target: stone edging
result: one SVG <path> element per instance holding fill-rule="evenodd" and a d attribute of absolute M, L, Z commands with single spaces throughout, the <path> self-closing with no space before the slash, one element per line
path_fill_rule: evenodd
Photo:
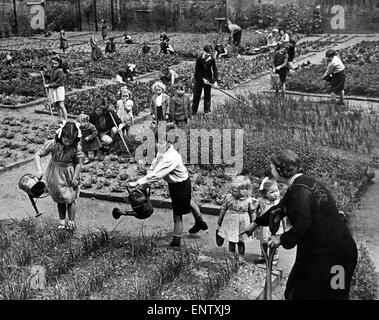
<path fill-rule="evenodd" d="M 0 173 L 2 173 L 10 170 L 14 168 L 28 163 L 34 161 L 34 156 L 31 158 L 25 159 L 11 164 L 4 167 L 0 168 Z"/>
<path fill-rule="evenodd" d="M 107 193 L 93 192 L 81 190 L 80 193 L 80 197 L 87 198 L 91 198 L 121 203 L 129 204 L 127 197 L 128 193 L 127 192 L 119 193 Z M 171 198 L 166 198 L 159 196 L 151 196 L 150 199 L 151 203 L 154 208 L 166 208 L 171 209 L 172 207 Z M 218 216 L 219 212 L 221 208 L 220 206 L 207 203 L 204 203 L 199 206 L 201 213 L 211 215 Z"/>
<path fill-rule="evenodd" d="M 134 123 L 137 124 L 141 123 L 145 121 L 150 117 L 150 113 L 146 114 L 144 114 L 135 118 Z M 52 114 L 48 111 L 46 110 L 35 110 L 35 113 L 39 114 L 43 114 L 50 115 Z M 67 117 L 71 119 L 75 119 L 79 116 L 78 115 L 68 114 Z M 54 117 L 55 116 L 58 116 L 58 114 L 57 112 L 53 112 Z"/>
<path fill-rule="evenodd" d="M 286 94 L 290 94 L 294 95 L 305 96 L 315 97 L 322 98 L 330 98 L 330 95 L 324 94 L 308 93 L 296 91 L 286 90 Z M 367 102 L 372 102 L 379 103 L 379 98 L 368 98 L 357 96 L 345 96 L 345 100 L 351 100 Z M 275 91 L 273 90 L 265 90 L 262 92 L 269 93 L 275 93 Z"/>

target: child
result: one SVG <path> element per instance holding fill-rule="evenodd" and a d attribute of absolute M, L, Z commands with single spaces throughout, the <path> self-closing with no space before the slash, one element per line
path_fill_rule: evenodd
<path fill-rule="evenodd" d="M 222 44 L 218 43 L 215 46 L 214 51 L 215 49 L 215 59 L 222 58 L 228 58 L 228 52 L 227 50 Z"/>
<path fill-rule="evenodd" d="M 62 29 L 60 32 L 60 47 L 63 51 L 64 54 L 65 52 L 65 51 L 68 47 L 68 43 L 65 33 L 66 32 Z"/>
<path fill-rule="evenodd" d="M 296 39 L 292 37 L 291 37 L 289 41 L 288 48 L 288 65 L 290 69 L 293 69 L 293 62 L 295 57 L 296 51 Z"/>
<path fill-rule="evenodd" d="M 288 44 L 288 43 L 290 40 L 289 34 L 287 33 L 285 29 L 281 28 L 279 30 L 279 43 Z"/>
<path fill-rule="evenodd" d="M 159 74 L 159 80 L 163 82 L 166 85 L 174 85 L 176 77 L 177 78 L 178 78 L 178 74 L 174 71 L 170 69 L 168 68 L 170 67 L 165 67 L 164 70 L 163 68 Z"/>
<path fill-rule="evenodd" d="M 131 44 L 133 43 L 132 38 L 127 32 L 125 32 L 123 37 L 125 44 Z"/>
<path fill-rule="evenodd" d="M 174 96 L 170 98 L 170 111 L 171 119 L 177 126 L 181 126 L 183 123 L 187 123 L 190 115 L 191 110 L 191 106 L 190 99 L 189 95 L 185 93 L 185 89 L 183 85 L 181 84 L 177 84 L 175 88 L 176 92 Z"/>
<path fill-rule="evenodd" d="M 269 209 L 273 206 L 278 204 L 280 200 L 280 194 L 277 182 L 267 177 L 263 179 L 259 189 L 262 196 L 263 197 L 258 199 L 257 217 L 262 215 Z M 254 232 L 261 245 L 261 250 L 264 250 L 267 252 L 269 239 L 271 235 L 269 227 L 260 227 Z M 277 250 L 273 258 L 273 264 L 276 265 L 279 259 L 278 251 Z M 265 262 L 263 251 L 257 261 L 259 263 Z M 284 230 L 280 227 L 277 234 L 281 234 Z"/>
<path fill-rule="evenodd" d="M 101 28 L 103 41 L 105 41 L 107 36 L 107 24 L 105 20 L 103 18 L 101 21 Z"/>
<path fill-rule="evenodd" d="M 233 179 L 231 186 L 231 193 L 226 195 L 218 219 L 218 225 L 216 233 L 216 242 L 218 246 L 223 245 L 224 239 L 229 240 L 229 252 L 235 254 L 237 244 L 240 264 L 244 262 L 245 246 L 244 242 L 246 237 L 244 234 L 240 235 L 247 225 L 255 219 L 254 214 L 258 204 L 257 200 L 251 197 L 252 185 L 250 179 L 244 176 L 238 176 Z"/>
<path fill-rule="evenodd" d="M 48 75 L 49 83 L 44 86 L 49 89 L 49 97 L 50 103 L 57 105 L 58 113 L 58 121 L 61 122 L 67 120 L 67 111 L 64 104 L 65 96 L 65 90 L 64 85 L 65 77 L 65 73 L 62 67 L 62 61 L 59 56 L 53 56 L 51 61 L 52 63 L 52 69 L 49 77 Z"/>
<path fill-rule="evenodd" d="M 114 42 L 114 37 L 112 37 L 114 36 L 110 37 L 108 42 L 106 43 L 105 50 L 105 54 L 115 54 L 116 52 L 116 44 Z"/>
<path fill-rule="evenodd" d="M 163 178 L 168 184 L 173 210 L 174 228 L 173 233 L 173 237 L 170 247 L 181 247 L 181 238 L 183 231 L 183 221 L 182 216 L 191 212 L 195 220 L 195 224 L 187 231 L 191 234 L 197 233 L 202 230 L 207 230 L 208 227 L 202 216 L 198 207 L 191 199 L 191 180 L 187 170 L 183 163 L 180 153 L 175 150 L 174 145 L 180 140 L 171 126 L 171 128 L 167 128 L 165 141 L 157 141 L 158 154 L 153 161 L 147 175 L 135 182 L 129 182 L 130 187 L 145 187 Z"/>
<path fill-rule="evenodd" d="M 151 52 L 151 44 L 148 42 L 144 42 L 143 47 L 142 45 L 142 50 L 143 54 L 147 54 Z"/>
<path fill-rule="evenodd" d="M 166 90 L 166 86 L 160 81 L 157 81 L 153 84 L 152 89 L 153 93 L 154 93 L 151 100 L 151 110 L 152 120 L 155 121 L 165 121 L 169 120 L 170 101 L 170 97 L 165 93 L 163 92 Z"/>
<path fill-rule="evenodd" d="M 98 45 L 96 38 L 92 37 L 91 39 L 90 37 L 91 54 L 91 58 L 94 62 L 95 61 L 102 59 L 103 55 Z"/>
<path fill-rule="evenodd" d="M 325 73 L 322 78 L 324 80 L 330 82 L 331 89 L 331 99 L 334 104 L 336 95 L 336 94 L 340 94 L 340 99 L 339 104 L 344 105 L 344 90 L 346 78 L 345 67 L 340 58 L 336 55 L 336 51 L 330 48 L 326 53 L 326 60 L 328 64 L 327 69 Z"/>
<path fill-rule="evenodd" d="M 133 102 L 131 99 L 131 93 L 126 87 L 122 87 L 120 93 L 121 99 L 117 101 L 117 114 L 119 118 L 120 118 L 122 122 L 119 126 L 119 129 L 122 130 L 123 134 L 126 136 L 128 136 L 130 128 L 134 123 L 134 119 L 132 110 L 133 106 Z"/>
<path fill-rule="evenodd" d="M 274 53 L 273 60 L 273 71 L 278 74 L 279 74 L 280 84 L 282 92 L 283 97 L 285 96 L 286 88 L 286 78 L 289 70 L 288 65 L 288 55 L 286 46 L 283 44 L 279 44 L 277 48 Z M 276 94 L 278 94 L 278 88 L 276 88 Z"/>
<path fill-rule="evenodd" d="M 45 156 L 51 153 L 51 159 L 45 172 L 45 176 L 49 192 L 54 202 L 57 202 L 60 220 L 59 229 L 66 229 L 75 230 L 75 223 L 76 205 L 75 201 L 79 195 L 79 178 L 82 167 L 82 159 L 83 155 L 80 143 L 81 133 L 79 127 L 79 123 L 69 122 L 64 121 L 62 125 L 57 131 L 55 139 L 47 141 L 43 147 L 36 153 L 35 158 L 37 170 L 37 177 L 41 179 L 43 175 L 40 158 Z M 69 220 L 66 222 L 66 212 L 67 211 Z"/>
<path fill-rule="evenodd" d="M 158 55 L 161 53 L 165 54 L 170 53 L 171 55 L 175 53 L 174 49 L 173 48 L 169 42 L 170 40 L 166 33 L 161 33 L 160 38 L 160 49 L 158 53 Z"/>
<path fill-rule="evenodd" d="M 97 130 L 95 126 L 89 122 L 89 116 L 85 114 L 80 114 L 77 120 L 80 124 L 80 128 L 82 133 L 81 144 L 84 155 L 84 160 L 83 164 L 89 163 L 89 159 L 88 154 L 89 151 L 93 151 L 94 155 L 96 159 L 98 150 L 102 147 L 102 145 L 99 139 Z"/>

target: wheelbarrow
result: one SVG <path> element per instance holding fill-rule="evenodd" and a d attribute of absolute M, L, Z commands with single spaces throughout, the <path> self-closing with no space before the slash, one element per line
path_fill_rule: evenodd
<path fill-rule="evenodd" d="M 27 173 L 20 178 L 18 185 L 20 189 L 26 192 L 29 198 L 36 213 L 36 217 L 42 216 L 42 212 L 39 212 L 39 211 L 36 205 L 36 201 L 33 199 L 44 198 L 48 196 L 48 190 L 44 182 L 43 182 L 40 177 L 39 179 L 34 175 Z"/>
<path fill-rule="evenodd" d="M 128 197 L 129 203 L 131 204 L 132 210 L 122 210 L 116 207 L 112 211 L 112 215 L 114 219 L 118 219 L 122 216 L 132 216 L 138 219 L 145 219 L 151 216 L 154 211 L 154 209 L 150 201 L 150 187 L 144 189 L 135 188 L 130 191 L 128 187 L 127 189 L 129 194 Z"/>

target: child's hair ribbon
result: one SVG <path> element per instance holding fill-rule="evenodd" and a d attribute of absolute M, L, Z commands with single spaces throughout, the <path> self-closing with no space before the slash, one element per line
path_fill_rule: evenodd
<path fill-rule="evenodd" d="M 264 189 L 264 185 L 269 179 L 270 178 L 266 177 L 262 180 L 259 190 L 262 191 Z"/>
<path fill-rule="evenodd" d="M 60 126 L 56 132 L 59 139 L 61 138 L 62 131 L 64 126 L 65 126 L 66 122 L 67 121 L 63 120 Z"/>

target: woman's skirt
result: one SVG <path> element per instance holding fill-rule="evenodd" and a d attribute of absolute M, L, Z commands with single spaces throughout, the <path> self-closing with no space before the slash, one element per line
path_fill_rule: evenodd
<path fill-rule="evenodd" d="M 172 203 L 173 211 L 174 214 L 179 216 L 190 213 L 191 191 L 192 191 L 190 178 L 182 182 L 176 183 L 168 183 L 169 191 Z"/>
<path fill-rule="evenodd" d="M 49 97 L 50 103 L 56 103 L 54 102 L 64 101 L 65 99 L 65 88 L 62 86 L 55 88 L 50 88 L 49 91 Z"/>
<path fill-rule="evenodd" d="M 331 80 L 331 92 L 338 94 L 343 90 L 344 90 L 346 78 L 346 74 L 344 69 L 343 71 L 340 72 L 332 75 Z"/>

